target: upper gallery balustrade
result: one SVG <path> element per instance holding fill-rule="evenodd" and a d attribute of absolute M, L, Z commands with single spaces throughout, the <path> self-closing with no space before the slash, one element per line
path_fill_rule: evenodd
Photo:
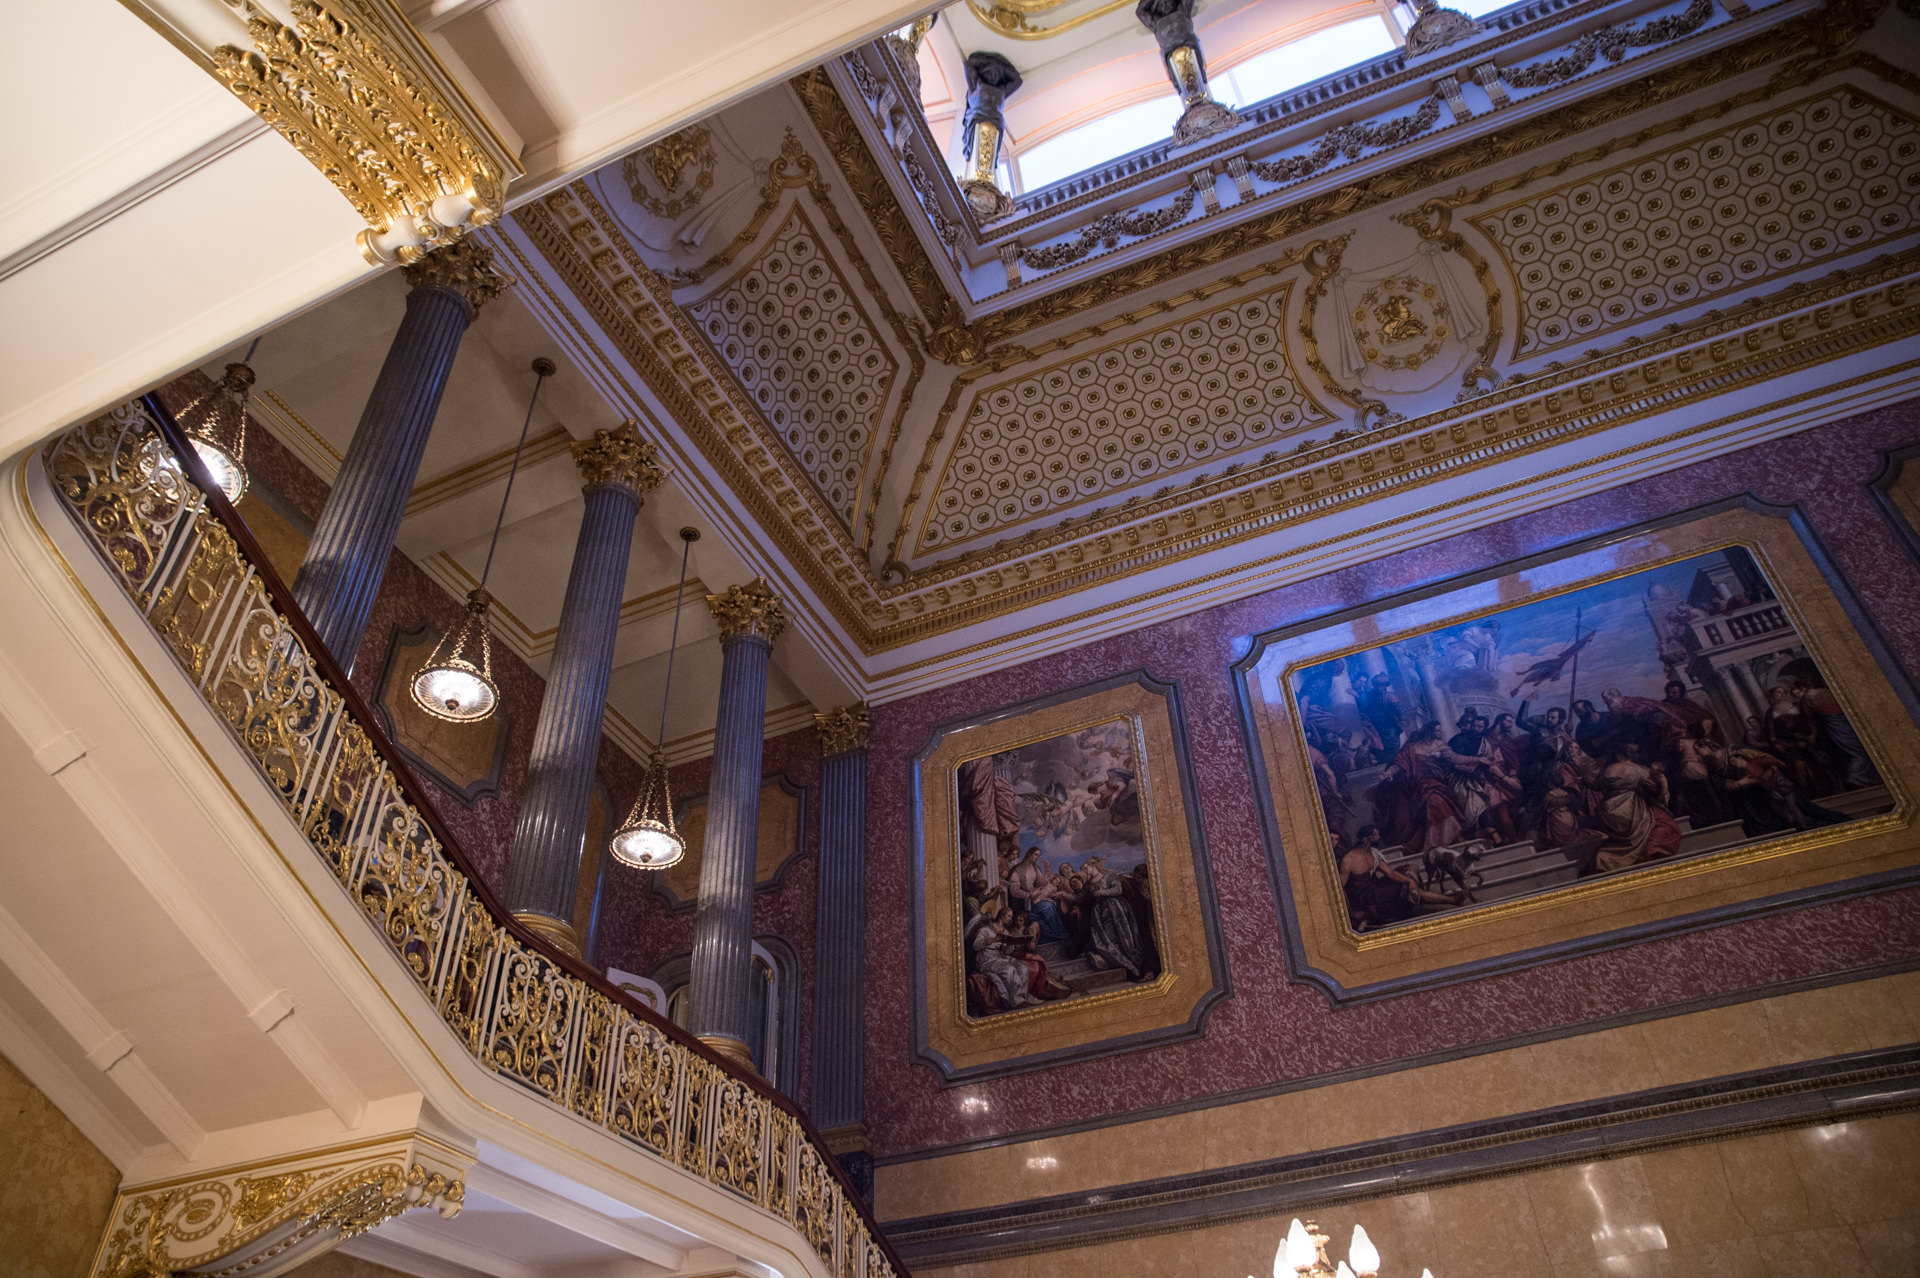
<path fill-rule="evenodd" d="M 510 917 L 445 831 L 370 711 L 325 649 L 163 405 L 149 396 L 56 436 L 39 459 L 61 504 L 209 707 L 225 724 L 331 875 L 413 978 L 419 1021 L 439 1020 L 482 1067 L 621 1140 L 636 1154 L 695 1175 L 794 1227 L 836 1276 L 877 1278 L 906 1273 L 815 1129 L 789 1099 L 623 993 Z"/>
<path fill-rule="evenodd" d="M 1256 101 L 1235 102 L 1204 137 L 1160 133 L 1147 144 L 1105 161 L 1093 132 L 1139 114 L 1156 130 L 1180 110 L 1161 82 L 1156 99 L 1123 105 L 1062 132 L 1037 135 L 1025 152 L 1013 122 L 1018 86 L 1004 95 L 1005 136 L 997 136 L 999 201 L 982 201 L 980 177 L 955 129 L 959 88 L 932 83 L 958 79 L 958 64 L 937 78 L 923 74 L 940 36 L 913 27 L 828 62 L 826 72 L 944 282 L 970 316 L 1021 303 L 1255 216 L 1275 213 L 1393 165 L 1415 161 L 1766 30 L 1816 6 L 1811 0 L 1784 0 L 1756 9 L 1739 0 L 1533 0 L 1472 17 L 1425 2 L 1404 34 L 1397 9 L 1310 31 L 1295 43 L 1328 42 L 1327 57 L 1376 47 L 1380 40 L 1345 38 L 1370 23 L 1404 44 Z M 1261 74 L 1260 58 L 1283 58 L 1291 46 L 1286 42 L 1217 73 L 1210 91 L 1231 98 L 1269 90 L 1301 73 L 1298 65 Z M 942 13 L 944 24 L 981 24 L 963 2 Z M 1134 15 L 1100 11 L 1103 21 L 1134 23 Z M 1131 34 L 1151 52 L 1153 37 L 1138 29 Z M 947 100 L 923 107 L 923 92 Z M 1032 169 L 1020 183 L 1023 154 Z"/>

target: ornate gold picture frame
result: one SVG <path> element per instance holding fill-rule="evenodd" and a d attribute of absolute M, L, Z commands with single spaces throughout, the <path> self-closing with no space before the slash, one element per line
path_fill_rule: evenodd
<path fill-rule="evenodd" d="M 1262 635 L 1233 670 L 1294 974 L 1338 1003 L 1383 997 L 1803 903 L 1880 890 L 1916 879 L 1920 741 L 1914 692 L 1794 511 L 1745 501 L 1692 513 Z"/>
<path fill-rule="evenodd" d="M 1210 1007 L 1229 990 L 1177 687 L 1136 671 L 938 727 L 912 763 L 917 874 L 914 881 L 916 1057 L 950 1081 L 987 1077 L 1196 1036 Z"/>

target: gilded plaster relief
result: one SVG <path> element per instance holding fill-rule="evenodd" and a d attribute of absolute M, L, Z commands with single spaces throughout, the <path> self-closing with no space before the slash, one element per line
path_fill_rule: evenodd
<path fill-rule="evenodd" d="M 1520 294 L 1519 357 L 1540 354 L 1902 236 L 1914 229 L 1920 188 L 1920 123 L 1907 113 L 1851 88 L 1834 90 L 1577 181 L 1560 185 L 1471 218 L 1507 261 Z"/>
<path fill-rule="evenodd" d="M 804 209 L 796 204 L 775 237 L 749 267 L 721 289 L 687 308 L 718 354 L 841 521 L 851 527 L 859 495 L 859 482 L 899 365 L 883 343 L 861 300 L 826 252 Z"/>
<path fill-rule="evenodd" d="M 919 547 L 922 552 L 1001 531 L 1090 500 L 1252 448 L 1263 448 L 1299 430 L 1334 420 L 1329 412 L 1300 389 L 1284 341 L 1284 317 L 1294 283 L 1290 279 L 1248 297 L 977 390 L 934 496 Z"/>

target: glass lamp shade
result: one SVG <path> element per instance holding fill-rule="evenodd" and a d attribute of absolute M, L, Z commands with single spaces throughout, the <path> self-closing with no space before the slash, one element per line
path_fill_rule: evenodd
<path fill-rule="evenodd" d="M 608 850 L 620 864 L 639 869 L 663 869 L 678 863 L 685 855 L 685 844 L 675 829 L 664 754 L 657 750 L 651 756 L 643 773 L 639 792 L 627 817 L 611 837 Z"/>
<path fill-rule="evenodd" d="M 248 483 L 244 462 L 248 400 L 256 374 L 244 363 L 229 364 L 220 383 L 182 410 L 177 421 L 211 476 L 231 504 L 239 502 Z"/>
<path fill-rule="evenodd" d="M 644 819 L 624 825 L 611 839 L 610 850 L 616 860 L 631 867 L 645 869 L 661 869 L 677 864 L 685 855 L 685 844 L 679 836 L 656 821 Z"/>
<path fill-rule="evenodd" d="M 490 596 L 478 588 L 470 594 L 465 616 L 453 632 L 443 638 L 411 682 L 411 696 L 421 709 L 438 718 L 454 722 L 474 722 L 490 716 L 498 704 L 498 689 L 491 677 L 491 642 L 486 620 Z"/>

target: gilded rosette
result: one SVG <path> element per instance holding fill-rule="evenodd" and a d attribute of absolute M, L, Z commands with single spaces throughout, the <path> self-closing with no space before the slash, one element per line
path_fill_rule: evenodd
<path fill-rule="evenodd" d="M 755 636 L 771 644 L 787 626 L 788 620 L 780 601 L 763 581 L 756 579 L 746 584 L 731 587 L 723 593 L 706 595 L 706 599 L 711 612 L 719 626 L 723 643 L 742 636 Z"/>
<path fill-rule="evenodd" d="M 870 710 L 864 702 L 857 703 L 814 714 L 815 727 L 820 739 L 823 756 L 827 757 L 867 749 L 870 726 Z"/>
<path fill-rule="evenodd" d="M 658 486 L 665 476 L 665 469 L 660 463 L 655 445 L 639 436 L 635 422 L 630 418 L 618 428 L 598 431 L 591 439 L 572 442 L 571 449 L 575 462 L 581 472 L 585 488 L 607 483 L 622 485 L 643 496 Z"/>
<path fill-rule="evenodd" d="M 486 245 L 464 239 L 428 253 L 407 265 L 404 270 L 408 282 L 415 287 L 440 287 L 460 292 L 475 316 L 486 303 L 503 294 L 510 281 L 495 268 L 493 253 Z"/>

